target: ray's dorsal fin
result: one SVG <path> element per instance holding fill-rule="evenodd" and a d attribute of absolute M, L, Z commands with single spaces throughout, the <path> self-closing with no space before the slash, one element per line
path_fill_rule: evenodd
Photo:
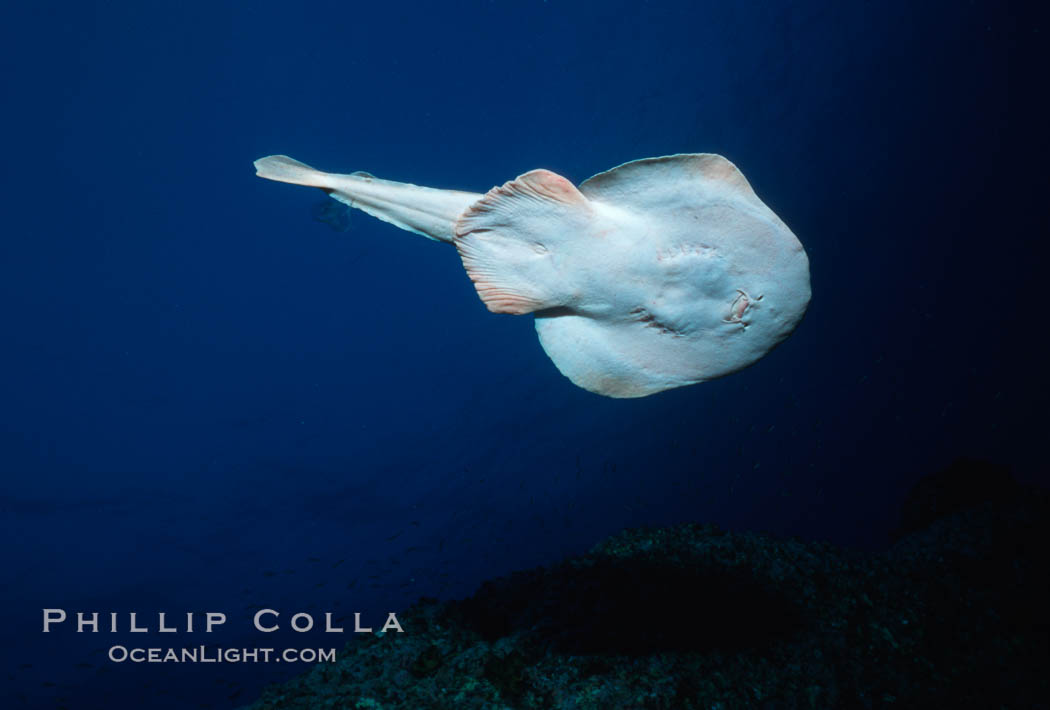
<path fill-rule="evenodd" d="M 590 206 L 586 198 L 569 180 L 548 170 L 534 170 L 491 190 L 466 210 L 457 222 L 455 242 L 465 268 L 480 297 L 490 310 L 497 313 L 523 314 L 564 305 L 565 296 L 551 260 L 551 248 L 564 240 L 585 232 L 590 214 Z"/>

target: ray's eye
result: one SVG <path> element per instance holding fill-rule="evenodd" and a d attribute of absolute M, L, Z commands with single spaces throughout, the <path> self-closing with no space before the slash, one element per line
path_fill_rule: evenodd
<path fill-rule="evenodd" d="M 734 323 L 738 323 L 742 321 L 743 316 L 751 304 L 751 300 L 747 293 L 737 288 L 737 295 L 730 305 L 728 317 L 723 319 L 724 322 Z"/>

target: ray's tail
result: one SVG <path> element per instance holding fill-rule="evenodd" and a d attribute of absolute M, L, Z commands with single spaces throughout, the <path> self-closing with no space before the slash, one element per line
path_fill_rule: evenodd
<path fill-rule="evenodd" d="M 320 188 L 336 200 L 401 228 L 438 241 L 453 242 L 456 221 L 466 208 L 483 196 L 479 194 L 452 190 L 435 189 L 380 179 L 364 171 L 347 174 L 326 173 L 284 155 L 272 155 L 254 161 L 258 177 L 275 181 Z"/>

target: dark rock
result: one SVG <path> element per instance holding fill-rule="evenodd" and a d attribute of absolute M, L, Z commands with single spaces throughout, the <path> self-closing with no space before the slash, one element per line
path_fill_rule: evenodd
<path fill-rule="evenodd" d="M 1009 469 L 980 459 L 958 458 L 946 468 L 923 478 L 914 485 L 903 503 L 899 525 L 891 536 L 894 541 L 926 527 L 940 518 L 985 504 L 1007 501 L 1017 496 L 1020 490 Z"/>
<path fill-rule="evenodd" d="M 267 691 L 253 708 L 594 708 L 650 708 L 657 709 L 951 707 L 1048 708 L 1048 570 L 1045 539 L 1050 538 L 1050 501 L 1045 491 L 1028 489 L 998 495 L 1016 486 L 994 472 L 968 467 L 969 494 L 952 497 L 940 494 L 940 484 L 926 484 L 908 520 L 925 522 L 884 554 L 866 555 L 818 543 L 726 532 L 702 524 L 624 531 L 583 556 L 485 583 L 470 599 L 443 603 L 423 599 L 401 617 L 407 633 L 366 639 L 338 659 L 339 673 L 312 672 Z"/>

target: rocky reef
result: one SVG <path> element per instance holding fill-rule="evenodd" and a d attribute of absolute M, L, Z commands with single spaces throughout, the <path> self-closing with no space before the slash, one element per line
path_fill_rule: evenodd
<path fill-rule="evenodd" d="M 267 688 L 250 710 L 363 708 L 501 708 L 658 709 L 948 707 L 1048 707 L 1048 573 L 1045 540 L 1050 539 L 1050 502 L 1045 491 L 1024 488 L 1009 481 L 991 494 L 921 516 L 937 507 L 919 502 L 905 508 L 904 529 L 893 546 L 881 554 L 864 554 L 821 543 L 723 531 L 709 524 L 625 530 L 581 557 L 487 582 L 469 599 L 447 602 L 423 599 L 399 617 L 406 633 L 374 636 L 348 646 L 336 663 L 320 665 L 287 683 Z M 953 475 L 942 472 L 933 483 L 950 488 Z M 916 487 L 916 495 L 930 500 L 930 481 Z"/>

